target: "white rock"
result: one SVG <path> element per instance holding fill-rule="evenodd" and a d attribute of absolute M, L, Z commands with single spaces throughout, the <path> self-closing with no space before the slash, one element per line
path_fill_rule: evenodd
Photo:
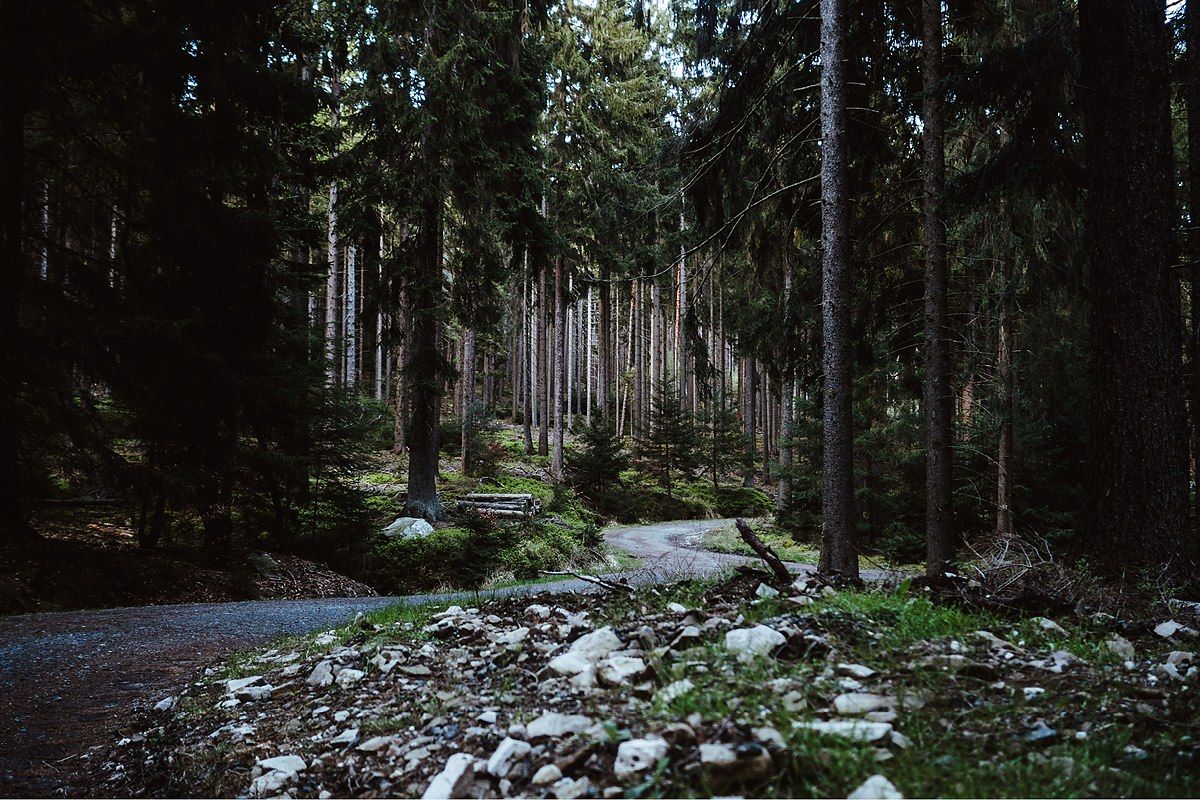
<path fill-rule="evenodd" d="M 688 611 L 687 607 L 677 602 L 672 602 L 667 605 L 667 610 L 676 613 L 685 613 Z"/>
<path fill-rule="evenodd" d="M 441 772 L 434 777 L 422 796 L 422 800 L 449 800 L 466 796 L 474 777 L 474 758 L 473 754 L 460 752 L 450 756 Z"/>
<path fill-rule="evenodd" d="M 296 777 L 296 772 L 276 771 L 270 771 L 253 780 L 247 792 L 248 796 L 254 798 L 278 796 L 283 788 L 294 781 Z"/>
<path fill-rule="evenodd" d="M 591 727 L 594 721 L 589 717 L 581 715 L 569 715 L 556 712 L 546 712 L 528 724 L 526 732 L 530 740 L 545 737 L 558 737 L 570 734 L 579 733 Z"/>
<path fill-rule="evenodd" d="M 226 681 L 226 690 L 229 694 L 233 694 L 245 688 L 253 685 L 262 680 L 263 676 L 258 675 L 248 677 L 239 679 L 231 679 Z"/>
<path fill-rule="evenodd" d="M 1179 666 L 1191 662 L 1195 657 L 1194 653 L 1189 651 L 1173 651 L 1167 655 L 1166 663 L 1170 665 Z"/>
<path fill-rule="evenodd" d="M 388 746 L 394 741 L 393 737 L 387 736 L 375 736 L 363 742 L 356 749 L 363 752 L 376 752 Z"/>
<path fill-rule="evenodd" d="M 332 684 L 334 679 L 332 668 L 332 663 L 329 661 L 320 661 L 313 669 L 306 680 L 307 684 L 320 687 L 328 686 Z"/>
<path fill-rule="evenodd" d="M 613 652 L 622 649 L 623 644 L 610 627 L 606 626 L 583 636 L 573 642 L 568 652 L 592 663 L 596 662 Z"/>
<path fill-rule="evenodd" d="M 849 676 L 858 679 L 868 679 L 876 675 L 877 671 L 867 666 L 855 663 L 839 663 L 836 670 L 841 674 Z"/>
<path fill-rule="evenodd" d="M 557 656 L 548 663 L 548 667 L 559 674 L 566 675 L 577 675 L 590 669 L 594 666 L 591 661 L 575 653 L 568 652 Z"/>
<path fill-rule="evenodd" d="M 256 765 L 264 770 L 272 770 L 286 772 L 297 773 L 303 771 L 308 767 L 306 763 L 301 757 L 292 754 L 257 760 Z"/>
<path fill-rule="evenodd" d="M 712 768 L 719 768 L 730 767 L 736 763 L 737 757 L 733 748 L 727 745 L 718 743 L 706 743 L 699 746 L 700 760 L 702 765 Z"/>
<path fill-rule="evenodd" d="M 772 628 L 761 624 L 750 628 L 744 628 L 731 630 L 726 633 L 725 642 L 726 649 L 736 653 L 739 659 L 743 661 L 751 661 L 756 658 L 769 655 L 772 650 L 786 642 L 786 637 Z"/>
<path fill-rule="evenodd" d="M 487 761 L 487 772 L 498 778 L 506 778 L 516 763 L 527 756 L 531 750 L 531 746 L 527 741 L 506 737 L 500 743 Z"/>
<path fill-rule="evenodd" d="M 490 637 L 493 642 L 500 645 L 510 646 L 518 644 L 524 641 L 528 636 L 530 632 L 530 628 L 526 627 L 519 627 L 503 633 L 495 634 Z"/>
<path fill-rule="evenodd" d="M 1022 691 L 1026 700 L 1031 700 L 1045 693 L 1045 689 L 1041 687 L 1023 687 Z"/>
<path fill-rule="evenodd" d="M 1109 650 L 1122 658 L 1131 659 L 1135 657 L 1135 651 L 1132 643 L 1118 634 L 1113 634 L 1104 643 Z"/>
<path fill-rule="evenodd" d="M 1045 631 L 1065 635 L 1068 633 L 1061 625 L 1050 619 L 1043 617 L 1035 617 L 1034 621 Z"/>
<path fill-rule="evenodd" d="M 154 705 L 154 710 L 162 712 L 169 711 L 174 708 L 178 700 L 178 696 L 170 696 L 161 700 Z"/>
<path fill-rule="evenodd" d="M 810 730 L 825 735 L 835 735 L 859 741 L 873 742 L 883 738 L 893 732 L 893 726 L 889 723 L 854 720 L 836 720 L 826 721 L 815 720 L 811 721 L 798 721 L 792 724 L 797 728 Z"/>
<path fill-rule="evenodd" d="M 839 695 L 834 698 L 833 705 L 836 712 L 840 715 L 858 715 L 888 709 L 894 706 L 895 702 L 893 698 L 871 693 L 852 692 Z"/>
<path fill-rule="evenodd" d="M 590 785 L 587 777 L 582 777 L 576 780 L 564 777 L 554 784 L 551 790 L 554 796 L 559 800 L 575 800 L 588 792 Z"/>
<path fill-rule="evenodd" d="M 408 517 L 400 517 L 382 530 L 382 534 L 387 538 L 401 537 L 405 538 L 418 537 L 424 537 L 434 533 L 434 529 L 430 523 L 423 519 Z"/>
<path fill-rule="evenodd" d="M 531 784 L 537 786 L 550 785 L 562 778 L 562 773 L 560 768 L 552 763 L 545 765 L 538 769 L 531 779 Z"/>
<path fill-rule="evenodd" d="M 335 680 L 338 685 L 343 687 L 355 685 L 365 677 L 365 672 L 361 670 L 350 668 L 343 668 L 337 672 Z"/>
<path fill-rule="evenodd" d="M 526 607 L 524 611 L 525 615 L 537 618 L 543 620 L 548 620 L 552 613 L 551 608 L 545 605 L 537 604 L 533 604 Z"/>
<path fill-rule="evenodd" d="M 659 736 L 650 736 L 645 738 L 628 740 L 619 745 L 613 771 L 618 780 L 624 781 L 653 768 L 659 760 L 665 756 L 668 750 L 668 743 Z"/>
<path fill-rule="evenodd" d="M 347 728 L 333 738 L 329 740 L 329 744 L 351 744 L 358 740 L 359 732 L 359 728 Z"/>
<path fill-rule="evenodd" d="M 694 683 L 686 678 L 670 683 L 657 692 L 656 699 L 660 702 L 666 704 L 694 689 Z"/>
<path fill-rule="evenodd" d="M 1191 636 L 1196 634 L 1195 630 L 1173 620 L 1170 620 L 1159 624 L 1153 631 L 1162 638 L 1169 638 L 1176 635 Z"/>
<path fill-rule="evenodd" d="M 755 591 L 756 596 L 763 598 L 779 597 L 780 592 L 774 588 L 764 583 L 759 583 Z"/>
<path fill-rule="evenodd" d="M 871 776 L 846 797 L 850 800 L 903 800 L 903 795 L 886 777 L 880 774 L 876 774 Z"/>
<path fill-rule="evenodd" d="M 618 655 L 609 657 L 599 663 L 598 670 L 599 677 L 607 684 L 617 686 L 626 683 L 630 678 L 640 675 L 646 671 L 646 665 L 642 658 Z"/>
<path fill-rule="evenodd" d="M 479 721 L 489 725 L 492 725 L 496 723 L 498 719 L 498 713 L 493 710 L 487 710 L 477 715 L 476 718 Z"/>

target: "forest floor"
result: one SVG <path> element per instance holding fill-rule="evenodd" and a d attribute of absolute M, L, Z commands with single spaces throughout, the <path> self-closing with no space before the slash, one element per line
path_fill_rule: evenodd
<path fill-rule="evenodd" d="M 138 730 L 109 751 L 107 793 L 159 796 L 364 796 L 484 797 L 811 796 L 874 798 L 941 796 L 1196 796 L 1200 791 L 1200 710 L 1194 654 L 1198 605 L 1145 608 L 1146 615 L 1121 619 L 1105 614 L 1044 617 L 1003 614 L 939 600 L 907 579 L 878 581 L 868 590 L 832 587 L 806 575 L 787 586 L 744 566 L 736 572 L 600 595 L 564 594 L 395 606 L 320 634 L 290 639 L 218 662 L 161 700 Z"/>
<path fill-rule="evenodd" d="M 260 573 L 249 560 L 260 556 L 247 551 L 236 553 L 234 558 L 213 558 L 198 546 L 164 545 L 150 551 L 137 546 L 131 512 L 119 506 L 80 506 L 38 511 L 31 522 L 42 538 L 30 544 L 0 546 L 0 561 L 6 565 L 0 577 L 0 613 L 23 613 L 138 605 L 223 602 L 259 599 L 284 599 L 375 596 L 374 589 L 317 563 L 291 555 L 271 554 L 267 565 L 271 576 Z"/>
<path fill-rule="evenodd" d="M 191 604 L 0 616 L 0 720 L 0 796 L 104 794 L 112 792 L 93 786 L 96 754 L 131 730 L 143 712 L 206 665 L 236 649 L 255 646 L 280 636 L 309 632 L 350 620 L 355 613 L 401 602 L 423 603 L 540 592 L 588 592 L 597 587 L 581 580 L 552 580 L 474 593 L 280 601 Z M 606 539 L 613 546 L 639 557 L 639 568 L 623 576 L 632 583 L 667 581 L 694 574 L 706 575 L 744 559 L 692 550 L 678 542 L 694 540 L 720 521 L 698 521 L 608 529 Z"/>

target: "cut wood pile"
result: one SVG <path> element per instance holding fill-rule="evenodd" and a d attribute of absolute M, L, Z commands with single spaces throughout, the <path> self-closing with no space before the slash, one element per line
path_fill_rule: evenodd
<path fill-rule="evenodd" d="M 500 519 L 528 519 L 536 516 L 542 512 L 541 501 L 532 494 L 510 493 L 472 493 L 459 500 L 458 505 L 460 509 L 473 509 L 480 512 L 486 512 Z"/>

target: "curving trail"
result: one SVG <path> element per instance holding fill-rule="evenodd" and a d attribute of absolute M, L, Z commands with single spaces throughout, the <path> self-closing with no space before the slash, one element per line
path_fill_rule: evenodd
<path fill-rule="evenodd" d="M 283 635 L 313 632 L 349 621 L 358 611 L 368 611 L 399 602 L 412 603 L 481 598 L 477 593 L 450 593 L 390 597 L 345 598 L 132 607 L 0 617 L 0 796 L 55 796 L 88 794 L 94 764 L 87 757 L 90 751 L 115 741 L 134 721 L 139 710 L 159 700 L 209 662 L 230 651 L 260 644 Z M 708 575 L 749 559 L 697 549 L 700 535 L 712 528 L 731 524 L 731 519 L 669 522 L 607 529 L 606 541 L 642 559 L 638 568 L 619 575 L 634 584 L 664 582 L 684 577 Z M 595 591 L 596 587 L 579 579 L 511 587 L 481 594 L 482 598 L 548 592 Z"/>

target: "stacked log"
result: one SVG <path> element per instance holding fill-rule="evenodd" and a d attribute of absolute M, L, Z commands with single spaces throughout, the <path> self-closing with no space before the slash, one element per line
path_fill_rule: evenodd
<path fill-rule="evenodd" d="M 458 507 L 463 508 L 472 508 L 479 511 L 485 511 L 501 519 L 529 519 L 542 512 L 540 500 L 531 494 L 472 493 L 458 501 Z"/>

